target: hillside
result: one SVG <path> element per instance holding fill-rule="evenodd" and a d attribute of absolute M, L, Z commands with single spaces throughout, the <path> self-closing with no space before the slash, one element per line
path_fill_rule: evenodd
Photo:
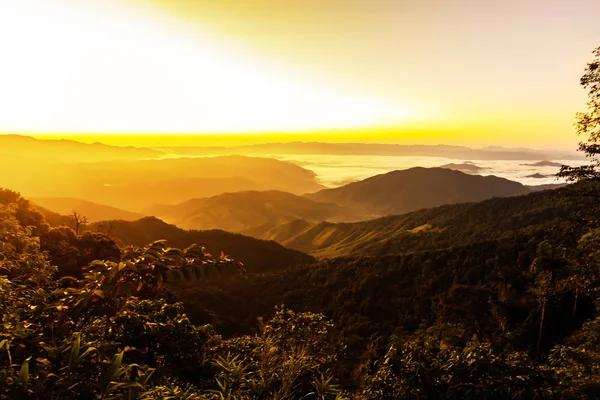
<path fill-rule="evenodd" d="M 50 197 L 52 198 L 35 198 L 29 199 L 37 205 L 59 214 L 66 215 L 76 212 L 86 217 L 89 222 L 95 222 L 105 220 L 111 220 L 116 219 L 129 221 L 133 221 L 142 218 L 142 214 L 132 212 L 80 199 L 70 198 Z"/>
<path fill-rule="evenodd" d="M 556 183 L 558 184 L 553 184 L 533 185 L 527 185 L 525 186 L 533 192 L 547 190 L 552 190 L 564 187 L 568 185 L 567 183 Z"/>
<path fill-rule="evenodd" d="M 89 231 L 99 231 L 106 230 L 108 226 L 112 226 L 111 237 L 122 245 L 133 245 L 142 246 L 157 240 L 166 240 L 169 246 L 184 248 L 194 244 L 203 245 L 211 254 L 220 255 L 222 251 L 227 255 L 239 261 L 243 262 L 249 272 L 262 272 L 282 269 L 301 264 L 309 264 L 314 262 L 314 258 L 296 250 L 288 249 L 273 241 L 267 241 L 219 230 L 184 230 L 153 217 L 146 217 L 136 221 L 104 221 L 89 225 Z"/>
<path fill-rule="evenodd" d="M 252 233 L 260 238 L 276 240 L 285 246 L 309 253 L 318 257 L 332 257 L 351 254 L 388 254 L 424 248 L 429 249 L 450 246 L 457 241 L 470 241 L 488 238 L 493 239 L 498 231 L 509 232 L 534 224 L 540 223 L 547 219 L 553 221 L 561 217 L 565 217 L 589 205 L 590 199 L 581 200 L 582 203 L 570 203 L 570 194 L 576 189 L 572 187 L 565 187 L 551 191 L 541 191 L 522 196 L 490 199 L 482 202 L 457 204 L 416 211 L 406 214 L 353 223 L 333 223 L 325 222 L 314 224 L 297 222 L 273 228 L 267 227 L 261 231 L 257 229 Z"/>
<path fill-rule="evenodd" d="M 303 197 L 280 191 L 242 191 L 244 192 L 226 193 L 208 198 L 194 199 L 175 205 L 158 205 L 148 209 L 148 214 L 158 217 L 185 229 L 221 229 L 234 232 L 240 232 L 247 231 L 259 226 L 278 226 L 298 219 L 318 222 L 328 220 L 348 220 L 353 218 L 350 212 L 334 204 L 316 202 Z"/>
<path fill-rule="evenodd" d="M 529 189 L 519 183 L 493 176 L 468 175 L 462 172 L 443 168 L 424 168 L 418 167 L 405 170 L 400 170 L 376 176 L 333 189 L 325 189 L 316 193 L 304 195 L 314 201 L 333 203 L 345 207 L 351 208 L 368 216 L 380 216 L 400 214 L 425 208 L 435 207 L 440 205 L 479 201 L 495 197 L 503 197 L 520 195 L 530 193 Z"/>

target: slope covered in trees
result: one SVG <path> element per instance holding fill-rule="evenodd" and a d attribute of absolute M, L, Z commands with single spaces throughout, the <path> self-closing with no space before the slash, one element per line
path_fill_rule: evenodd
<path fill-rule="evenodd" d="M 522 196 L 489 199 L 481 202 L 449 205 L 366 221 L 351 223 L 334 223 L 324 222 L 316 224 L 295 222 L 274 228 L 255 229 L 253 233 L 256 237 L 275 240 L 288 247 L 293 248 L 321 257 L 331 257 L 358 253 L 371 255 L 400 252 L 412 249 L 447 247 L 459 243 L 486 238 L 493 238 L 500 233 L 507 234 L 532 225 L 552 223 L 567 217 L 588 206 L 595 200 L 578 196 L 579 188 L 565 187 L 551 191 L 541 191 Z"/>
<path fill-rule="evenodd" d="M 242 235 L 219 230 L 184 230 L 153 217 L 146 217 L 136 221 L 105 221 L 89 225 L 90 231 L 105 231 L 112 225 L 111 237 L 123 246 L 132 245 L 140 246 L 158 240 L 166 240 L 169 245 L 184 248 L 193 244 L 201 244 L 212 254 L 218 255 L 223 252 L 243 262 L 249 272 L 254 273 L 287 268 L 292 266 L 314 262 L 314 258 L 299 251 L 286 248 L 276 242 L 262 240 Z"/>

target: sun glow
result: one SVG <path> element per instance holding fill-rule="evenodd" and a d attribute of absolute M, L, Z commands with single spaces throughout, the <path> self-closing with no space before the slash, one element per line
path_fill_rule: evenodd
<path fill-rule="evenodd" d="M 126 7 L 110 1 L 21 0 L 2 3 L 0 7 L 0 43 L 3 62 L 0 68 L 0 131 L 59 132 L 180 132 L 212 132 L 300 131 L 321 128 L 342 128 L 394 123 L 414 117 L 416 111 L 405 105 L 399 105 L 368 95 L 351 93 L 264 61 L 222 40 L 213 32 L 189 26 L 142 8 Z"/>

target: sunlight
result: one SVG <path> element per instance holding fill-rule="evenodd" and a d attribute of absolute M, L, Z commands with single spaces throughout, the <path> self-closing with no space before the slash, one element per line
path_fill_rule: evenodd
<path fill-rule="evenodd" d="M 4 40 L 1 49 L 3 61 L 0 77 L 0 131 L 73 132 L 213 132 L 299 131 L 320 128 L 344 128 L 395 123 L 410 118 L 414 111 L 406 105 L 399 106 L 369 95 L 350 93 L 270 64 L 231 46 L 210 31 L 203 31 L 152 13 L 142 8 L 128 8 L 110 1 L 21 0 L 3 3 L 0 15 L 0 38 L 19 37 L 19 40 Z"/>

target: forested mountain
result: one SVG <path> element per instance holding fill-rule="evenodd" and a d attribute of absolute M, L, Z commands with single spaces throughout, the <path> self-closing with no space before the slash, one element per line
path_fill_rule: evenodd
<path fill-rule="evenodd" d="M 32 198 L 31 200 L 37 205 L 59 214 L 66 215 L 76 212 L 86 217 L 89 222 L 95 222 L 105 220 L 122 220 L 131 221 L 139 219 L 144 216 L 141 214 L 84 200 L 72 198 L 51 197 L 47 198 Z"/>
<path fill-rule="evenodd" d="M 158 205 L 148 209 L 148 214 L 153 215 L 187 229 L 209 229 L 216 228 L 236 232 L 241 232 L 262 225 L 276 226 L 299 219 L 310 221 L 339 220 L 351 220 L 356 217 L 351 212 L 331 203 L 318 203 L 303 197 L 280 191 L 242 191 L 244 192 L 227 193 L 208 198 L 192 199 L 177 205 Z"/>
<path fill-rule="evenodd" d="M 286 248 L 272 241 L 266 241 L 220 230 L 185 230 L 169 224 L 153 217 L 146 217 L 136 221 L 104 221 L 95 223 L 88 226 L 89 232 L 106 232 L 110 229 L 110 236 L 121 245 L 129 245 L 142 246 L 157 240 L 166 240 L 168 245 L 180 248 L 185 248 L 193 244 L 198 244 L 206 247 L 207 251 L 217 256 L 223 252 L 237 260 L 243 262 L 249 273 L 276 270 L 298 265 L 311 263 L 315 261 L 312 257 L 298 251 Z"/>
<path fill-rule="evenodd" d="M 494 197 L 514 196 L 529 193 L 529 189 L 519 183 L 492 176 L 469 175 L 462 172 L 443 168 L 422 168 L 418 167 L 405 170 L 400 170 L 376 176 L 337 188 L 326 189 L 305 196 L 310 199 L 315 201 L 332 203 L 353 209 L 368 216 L 380 216 L 400 214 L 420 209 L 435 207 L 440 205 L 483 200 Z"/>
<path fill-rule="evenodd" d="M 565 183 L 559 183 L 555 184 L 551 184 L 533 185 L 527 185 L 525 186 L 533 192 L 547 190 L 553 190 L 559 188 L 564 187 L 569 184 Z"/>
<path fill-rule="evenodd" d="M 466 203 L 441 206 L 400 215 L 353 223 L 334 223 L 324 222 L 316 224 L 296 221 L 292 223 L 273 228 L 255 229 L 252 234 L 263 239 L 274 240 L 288 247 L 293 248 L 321 257 L 332 257 L 351 254 L 391 254 L 408 250 L 439 248 L 448 247 L 458 243 L 470 242 L 488 238 L 492 239 L 500 233 L 515 232 L 525 227 L 556 221 L 569 216 L 593 202 L 591 198 L 572 203 L 573 188 L 566 187 L 550 191 L 542 191 L 520 196 L 491 199 L 476 203 Z"/>

